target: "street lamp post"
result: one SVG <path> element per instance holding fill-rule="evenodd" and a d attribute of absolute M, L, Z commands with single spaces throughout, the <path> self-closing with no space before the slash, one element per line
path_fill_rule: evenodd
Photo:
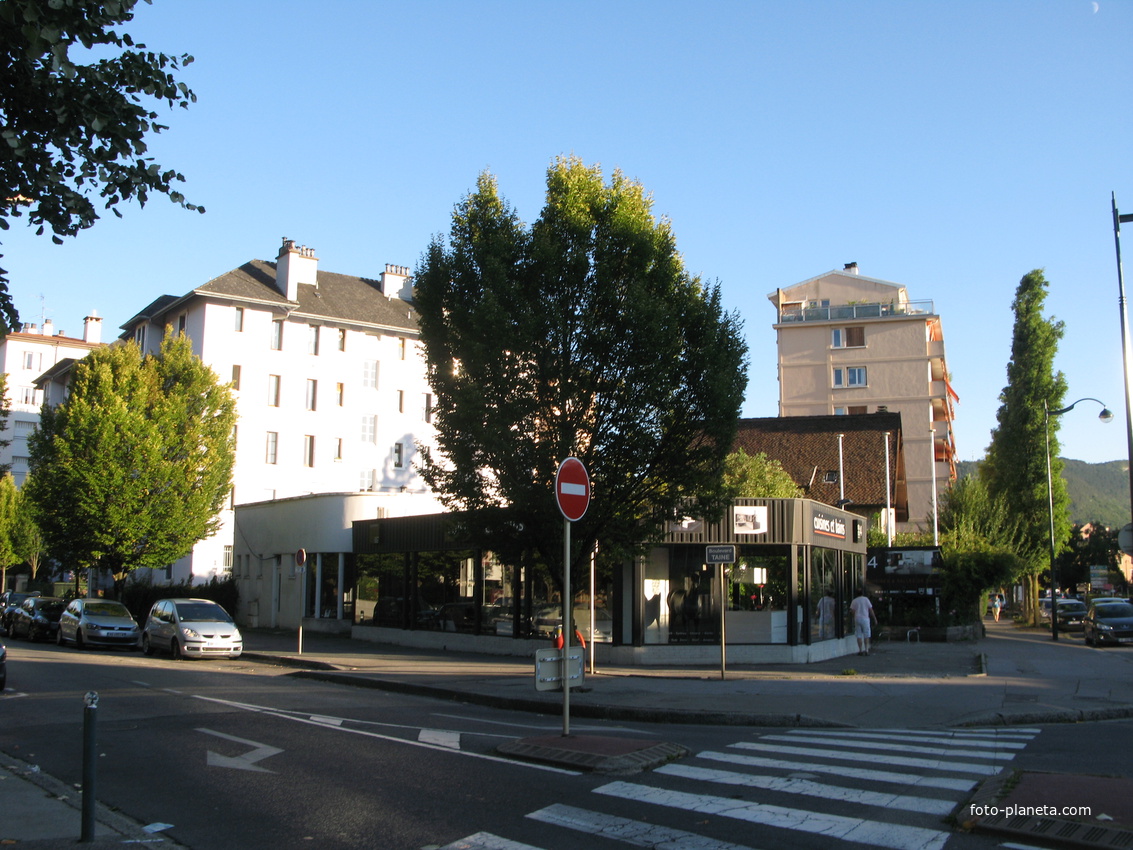
<path fill-rule="evenodd" d="M 1119 315 L 1121 327 L 1123 374 L 1125 391 L 1127 448 L 1129 463 L 1130 497 L 1131 512 L 1133 512 L 1133 396 L 1130 385 L 1130 333 L 1123 274 L 1120 238 L 1120 224 L 1125 223 L 1133 223 L 1133 214 L 1120 214 L 1117 206 L 1115 193 L 1111 193 L 1111 197 L 1119 292 Z"/>
<path fill-rule="evenodd" d="M 1044 398 L 1044 424 L 1045 428 L 1050 538 L 1050 591 L 1052 640 L 1058 640 L 1057 609 L 1057 556 L 1054 523 L 1050 438 L 1050 417 L 1061 415 L 1071 410 L 1081 401 L 1092 401 L 1101 405 L 1103 409 L 1098 418 L 1104 423 L 1112 422 L 1114 415 L 1105 404 L 1094 398 L 1081 398 L 1066 407 L 1053 411 L 1049 410 L 1047 402 Z"/>

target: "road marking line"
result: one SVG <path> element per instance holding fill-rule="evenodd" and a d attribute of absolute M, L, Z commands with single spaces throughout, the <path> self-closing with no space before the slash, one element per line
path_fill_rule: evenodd
<path fill-rule="evenodd" d="M 820 756 L 836 760 L 873 763 L 882 762 L 890 766 L 910 767 L 930 769 L 956 773 L 965 773 L 986 776 L 998 775 L 1002 768 L 998 765 L 954 762 L 887 755 L 883 757 L 873 753 L 857 753 L 838 750 L 821 750 L 809 748 L 741 742 L 729 746 L 741 749 L 813 757 Z"/>
<path fill-rule="evenodd" d="M 307 715 L 299 716 L 284 710 L 193 694 L 192 698 L 238 709 L 260 713 L 286 720 L 336 731 L 368 737 L 389 742 L 425 748 L 471 758 L 566 775 L 580 775 L 579 771 L 571 770 L 530 762 L 519 761 L 491 755 L 452 749 L 434 744 L 398 737 L 346 726 L 332 727 L 314 721 Z"/>
<path fill-rule="evenodd" d="M 207 751 L 207 765 L 260 772 L 275 773 L 269 769 L 259 766 L 257 762 L 283 752 L 283 750 L 272 746 L 226 734 L 205 728 L 197 728 L 197 731 L 233 742 L 239 743 L 252 748 L 250 752 L 234 757 L 223 756 L 210 750 Z"/>
<path fill-rule="evenodd" d="M 976 780 L 944 777 L 933 777 L 890 771 L 884 771 L 840 765 L 821 764 L 810 762 L 792 761 L 711 751 L 705 751 L 697 754 L 697 758 L 747 766 L 834 774 L 841 777 L 899 784 L 916 787 L 937 788 L 967 792 L 973 790 L 978 784 Z"/>
<path fill-rule="evenodd" d="M 443 846 L 440 850 L 541 850 L 541 848 L 503 838 L 487 832 L 479 832 Z"/>
<path fill-rule="evenodd" d="M 873 790 L 851 788 L 820 783 L 805 779 L 741 773 L 697 767 L 688 765 L 670 764 L 658 768 L 655 772 L 689 779 L 722 784 L 756 788 L 769 791 L 815 797 L 860 805 L 946 816 L 955 808 L 956 801 L 887 793 Z"/>
<path fill-rule="evenodd" d="M 952 748 L 941 748 L 909 746 L 901 742 L 886 743 L 852 740 L 840 740 L 841 745 L 859 749 L 885 751 L 897 751 L 905 753 L 962 757 L 1006 761 L 1013 760 L 1016 754 Z M 779 740 L 829 745 L 830 739 L 806 736 L 766 735 L 759 740 Z"/>
<path fill-rule="evenodd" d="M 907 741 L 920 743 L 945 744 L 952 742 L 962 744 L 966 746 L 991 743 L 985 738 L 965 739 L 949 736 L 911 735 L 902 737 L 900 741 L 894 742 L 891 735 L 885 729 L 874 732 L 836 731 L 809 730 L 805 736 L 818 736 L 842 739 L 850 738 L 857 739 L 879 739 L 891 742 L 891 745 L 900 746 Z M 994 745 L 998 747 L 1011 748 L 1022 750 L 1026 748 L 1031 741 L 1005 741 L 995 740 Z M 795 739 L 802 739 L 796 732 Z"/>
<path fill-rule="evenodd" d="M 418 741 L 433 744 L 451 749 L 459 750 L 461 743 L 461 737 L 460 733 L 443 730 L 427 729 L 421 729 L 418 735 Z"/>
<path fill-rule="evenodd" d="M 668 850 L 751 850 L 745 846 L 716 840 L 690 832 L 587 810 L 561 804 L 555 804 L 525 816 L 534 820 L 641 847 L 654 848 L 662 847 Z"/>
<path fill-rule="evenodd" d="M 613 782 L 596 789 L 594 793 L 693 812 L 711 814 L 772 827 L 795 830 L 893 850 L 940 850 L 950 837 L 949 833 L 922 828 L 749 802 L 716 796 L 695 794 L 648 787 L 625 782 Z"/>

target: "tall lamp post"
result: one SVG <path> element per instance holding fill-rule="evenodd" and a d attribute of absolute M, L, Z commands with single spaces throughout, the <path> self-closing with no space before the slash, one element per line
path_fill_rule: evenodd
<path fill-rule="evenodd" d="M 1120 224 L 1125 223 L 1133 223 L 1133 214 L 1120 214 L 1117 206 L 1115 193 L 1111 193 L 1111 197 L 1119 291 L 1119 315 L 1121 326 L 1122 355 L 1125 390 L 1127 449 L 1129 462 L 1130 496 L 1131 512 L 1133 512 L 1133 397 L 1130 386 L 1130 333 L 1123 274 L 1120 238 Z"/>
<path fill-rule="evenodd" d="M 1044 420 L 1046 444 L 1046 454 L 1050 535 L 1050 580 L 1051 624 L 1052 640 L 1058 640 L 1057 599 L 1057 556 L 1054 524 L 1050 437 L 1050 417 L 1061 415 L 1071 410 L 1081 401 L 1094 401 L 1103 407 L 1098 419 L 1107 424 L 1113 420 L 1114 414 L 1098 399 L 1088 397 L 1080 399 L 1065 407 L 1057 410 L 1049 410 L 1047 402 L 1044 398 Z"/>

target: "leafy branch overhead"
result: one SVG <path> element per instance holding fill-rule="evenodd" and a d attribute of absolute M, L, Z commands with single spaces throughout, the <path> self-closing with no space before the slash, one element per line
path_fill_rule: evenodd
<path fill-rule="evenodd" d="M 153 52 L 116 28 L 132 20 L 137 0 L 3 0 L 0 4 L 0 218 L 0 229 L 8 229 L 10 220 L 26 216 L 39 235 L 49 231 L 55 243 L 93 225 L 99 217 L 96 200 L 120 217 L 119 203 L 136 200 L 143 207 L 152 194 L 164 195 L 186 209 L 204 212 L 175 187 L 186 178 L 147 157 L 146 136 L 166 130 L 153 106 L 155 101 L 184 108 L 196 100 L 194 93 L 174 76 L 174 72 L 193 61 L 190 55 L 173 56 Z M 18 317 L 8 294 L 6 274 L 0 269 L 0 314 L 9 328 L 18 327 Z M 80 50 L 91 51 L 81 63 L 74 54 Z"/>

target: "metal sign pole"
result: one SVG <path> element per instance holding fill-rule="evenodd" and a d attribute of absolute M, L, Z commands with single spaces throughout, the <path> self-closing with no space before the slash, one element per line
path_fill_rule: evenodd
<path fill-rule="evenodd" d="M 725 564 L 721 563 L 719 566 L 721 602 L 720 619 L 720 674 L 723 681 L 726 677 L 725 620 L 725 613 L 727 605 L 727 598 L 725 592 L 725 578 L 724 573 Z"/>
<path fill-rule="evenodd" d="M 561 674 L 563 694 L 563 736 L 570 736 L 569 720 L 570 685 L 569 656 L 571 641 L 571 612 L 572 608 L 570 570 L 570 520 L 564 518 L 564 556 L 562 606 L 563 638 Z"/>

